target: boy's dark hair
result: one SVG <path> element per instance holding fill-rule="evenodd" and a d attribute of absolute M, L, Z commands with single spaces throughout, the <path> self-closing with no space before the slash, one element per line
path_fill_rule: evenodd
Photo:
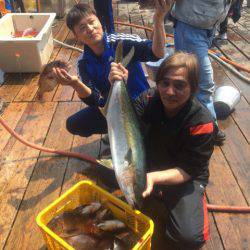
<path fill-rule="evenodd" d="M 198 89 L 199 71 L 199 67 L 197 59 L 195 55 L 193 54 L 188 53 L 184 52 L 177 52 L 172 56 L 163 61 L 157 73 L 156 78 L 156 85 L 164 79 L 164 75 L 171 69 L 174 68 L 178 68 L 182 67 L 186 68 L 187 72 L 188 81 L 190 85 L 192 94 L 193 93 L 195 93 Z"/>
<path fill-rule="evenodd" d="M 96 13 L 89 5 L 82 3 L 78 3 L 71 8 L 66 17 L 66 22 L 67 26 L 70 30 L 74 32 L 74 27 L 79 23 L 82 18 L 92 14 L 96 15 Z"/>

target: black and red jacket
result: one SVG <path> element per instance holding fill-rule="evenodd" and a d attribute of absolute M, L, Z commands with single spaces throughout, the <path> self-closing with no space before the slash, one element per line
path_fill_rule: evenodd
<path fill-rule="evenodd" d="M 173 167 L 180 167 L 192 177 L 192 179 L 201 181 L 205 185 L 207 184 L 209 175 L 208 167 L 210 158 L 212 154 L 214 145 L 213 138 L 214 138 L 215 128 L 213 120 L 208 109 L 201 104 L 197 99 L 193 97 L 189 99 L 184 107 L 179 111 L 177 115 L 172 118 L 168 118 L 164 112 L 163 106 L 156 88 L 151 88 L 140 95 L 134 102 L 134 106 L 139 118 L 142 122 L 145 140 L 147 161 L 149 167 L 149 171 L 157 170 L 161 170 Z"/>

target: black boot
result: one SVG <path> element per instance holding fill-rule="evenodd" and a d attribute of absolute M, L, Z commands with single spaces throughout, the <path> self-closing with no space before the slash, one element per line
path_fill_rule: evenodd
<path fill-rule="evenodd" d="M 226 138 L 226 134 L 218 128 L 217 131 L 217 132 L 214 139 L 214 144 L 218 146 L 224 145 L 223 144 Z"/>

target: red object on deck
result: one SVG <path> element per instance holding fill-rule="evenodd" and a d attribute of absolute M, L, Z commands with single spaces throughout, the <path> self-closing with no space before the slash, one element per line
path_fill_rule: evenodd
<path fill-rule="evenodd" d="M 23 31 L 15 31 L 14 35 L 13 36 L 14 38 L 18 38 L 22 37 L 31 38 L 36 37 L 38 33 L 35 29 L 31 28 L 28 28 Z"/>

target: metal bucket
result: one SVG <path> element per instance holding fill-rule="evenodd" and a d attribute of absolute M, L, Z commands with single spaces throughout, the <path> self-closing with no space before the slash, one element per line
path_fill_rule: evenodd
<path fill-rule="evenodd" d="M 239 102 L 241 97 L 241 94 L 239 90 L 234 87 L 225 85 L 218 87 L 215 91 L 214 102 L 214 106 L 217 117 L 217 118 L 222 119 L 224 119 L 234 111 L 235 107 Z"/>
<path fill-rule="evenodd" d="M 165 50 L 165 56 L 161 59 L 155 62 L 151 62 L 151 61 L 145 63 L 147 71 L 149 75 L 149 78 L 154 81 L 155 81 L 156 75 L 161 64 L 165 59 L 173 55 L 174 53 L 174 49 L 169 47 L 168 46 Z"/>

